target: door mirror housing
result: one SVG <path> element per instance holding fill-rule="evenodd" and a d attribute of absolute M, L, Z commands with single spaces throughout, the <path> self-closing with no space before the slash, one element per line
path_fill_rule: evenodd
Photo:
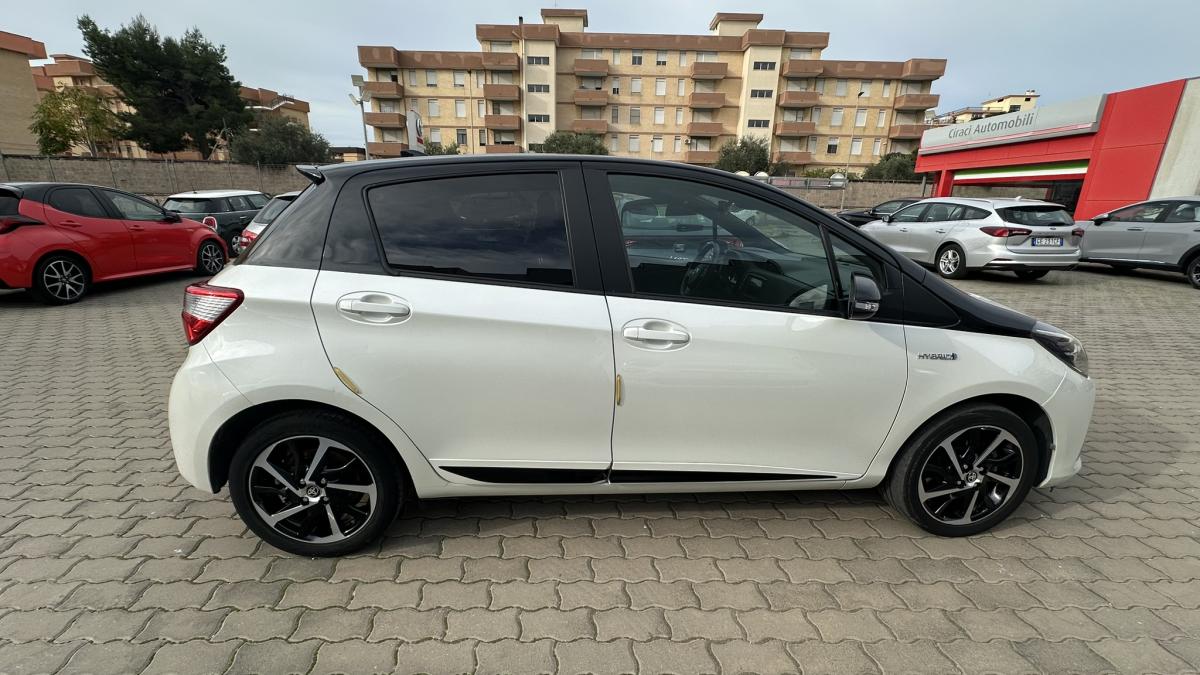
<path fill-rule="evenodd" d="M 1096 215 L 1092 220 L 1092 223 L 1098 226 L 1110 221 L 1111 219 L 1111 215 L 1107 213 Z"/>
<path fill-rule="evenodd" d="M 177 223 L 182 221 L 182 217 L 178 212 L 169 210 L 164 210 L 163 215 L 164 222 Z"/>
<path fill-rule="evenodd" d="M 865 320 L 874 316 L 880 308 L 881 292 L 875 280 L 869 275 L 861 273 L 852 273 L 849 299 L 848 318 L 852 320 Z"/>
<path fill-rule="evenodd" d="M 883 214 L 878 217 L 882 222 L 891 224 L 892 220 L 892 214 Z"/>

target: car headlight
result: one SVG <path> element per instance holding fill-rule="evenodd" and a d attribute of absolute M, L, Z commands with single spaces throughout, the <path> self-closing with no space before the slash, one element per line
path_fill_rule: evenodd
<path fill-rule="evenodd" d="M 1035 324 L 1031 335 L 1045 348 L 1072 368 L 1086 377 L 1088 376 L 1089 363 L 1087 355 L 1083 345 L 1078 339 L 1065 331 L 1040 321 Z"/>

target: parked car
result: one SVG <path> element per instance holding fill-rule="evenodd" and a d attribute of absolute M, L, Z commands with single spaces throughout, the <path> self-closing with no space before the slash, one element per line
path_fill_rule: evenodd
<path fill-rule="evenodd" d="M 1095 394 L 1081 343 L 1062 330 L 963 292 L 823 211 L 768 185 L 724 172 L 667 162 L 548 155 L 417 157 L 301 169 L 313 182 L 233 267 L 185 292 L 184 331 L 191 348 L 170 389 L 169 424 L 176 463 L 185 480 L 208 493 L 227 487 L 244 522 L 271 545 L 302 555 L 337 555 L 356 549 L 379 537 L 408 497 L 855 488 L 881 487 L 893 506 L 929 532 L 957 537 L 987 530 L 1015 510 L 1032 487 L 1055 485 L 1076 473 Z M 644 230 L 652 207 L 688 236 L 711 233 L 689 258 L 627 246 L 628 229 Z M 757 210 L 756 227 L 733 213 Z"/>
<path fill-rule="evenodd" d="M 188 269 L 211 276 L 221 270 L 226 258 L 225 245 L 211 229 L 137 196 L 115 189 L 77 183 L 0 183 L 0 288 L 29 289 L 42 303 L 65 304 L 81 300 L 95 282 Z"/>
<path fill-rule="evenodd" d="M 935 198 L 920 201 L 865 225 L 860 229 L 916 262 L 932 266 L 943 277 L 955 279 L 965 277 L 969 272 L 982 269 L 1011 271 L 1022 280 L 1042 279 L 1049 271 L 1072 269 L 1079 261 L 1079 248 L 1084 232 L 1061 205 L 1040 201 L 1020 199 Z"/>
<path fill-rule="evenodd" d="M 265 229 L 299 195 L 300 191 L 293 191 L 277 195 L 260 210 L 255 215 L 250 222 L 234 240 L 234 255 L 241 255 L 261 234 Z"/>
<path fill-rule="evenodd" d="M 922 200 L 922 198 L 901 198 L 887 201 L 867 209 L 847 210 L 840 211 L 835 214 L 843 220 L 855 226 L 860 226 L 878 219 L 885 215 L 891 214 L 904 207 Z"/>
<path fill-rule="evenodd" d="M 1190 196 L 1141 202 L 1094 217 L 1085 237 L 1080 259 L 1091 262 L 1102 262 L 1117 268 L 1147 268 L 1183 272 L 1194 287 L 1200 288 L 1200 196 Z"/>
<path fill-rule="evenodd" d="M 245 190 L 204 190 L 193 191 L 171 195 L 164 203 L 164 207 L 196 220 L 203 220 L 209 216 L 215 221 L 216 231 L 226 243 L 229 250 L 233 250 L 236 238 L 259 210 L 267 204 L 270 198 L 261 192 Z"/>

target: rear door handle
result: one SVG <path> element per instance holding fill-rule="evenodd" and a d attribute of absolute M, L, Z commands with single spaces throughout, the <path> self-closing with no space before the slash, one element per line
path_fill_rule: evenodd
<path fill-rule="evenodd" d="M 396 296 L 384 293 L 372 292 L 358 292 L 340 297 L 336 304 L 338 310 L 349 318 L 360 322 L 376 324 L 391 324 L 403 321 L 411 316 L 411 306 L 404 300 Z"/>
<path fill-rule="evenodd" d="M 660 350 L 677 349 L 689 343 L 691 336 L 683 327 L 675 323 L 659 319 L 638 319 L 626 323 L 622 329 L 622 336 L 625 340 L 636 343 L 641 347 Z"/>
<path fill-rule="evenodd" d="M 63 220 L 59 222 L 60 225 L 68 227 L 77 228 L 82 227 L 82 224 L 77 221 L 71 220 Z"/>
<path fill-rule="evenodd" d="M 626 327 L 623 333 L 624 337 L 628 339 L 640 341 L 682 343 L 686 343 L 690 338 L 687 333 L 671 330 L 657 330 L 648 328 L 630 327 Z"/>
<path fill-rule="evenodd" d="M 935 233 L 941 233 L 943 234 L 947 232 L 947 230 L 945 229 L 935 229 Z"/>

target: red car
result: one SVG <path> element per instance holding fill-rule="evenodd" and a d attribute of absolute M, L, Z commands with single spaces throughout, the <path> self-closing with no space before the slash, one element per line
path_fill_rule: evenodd
<path fill-rule="evenodd" d="M 228 257 L 225 244 L 211 228 L 136 196 L 113 188 L 64 183 L 0 183 L 0 289 L 29 289 L 46 304 L 66 304 L 80 300 L 95 282 L 182 270 L 192 270 L 210 276 L 219 272 Z"/>

